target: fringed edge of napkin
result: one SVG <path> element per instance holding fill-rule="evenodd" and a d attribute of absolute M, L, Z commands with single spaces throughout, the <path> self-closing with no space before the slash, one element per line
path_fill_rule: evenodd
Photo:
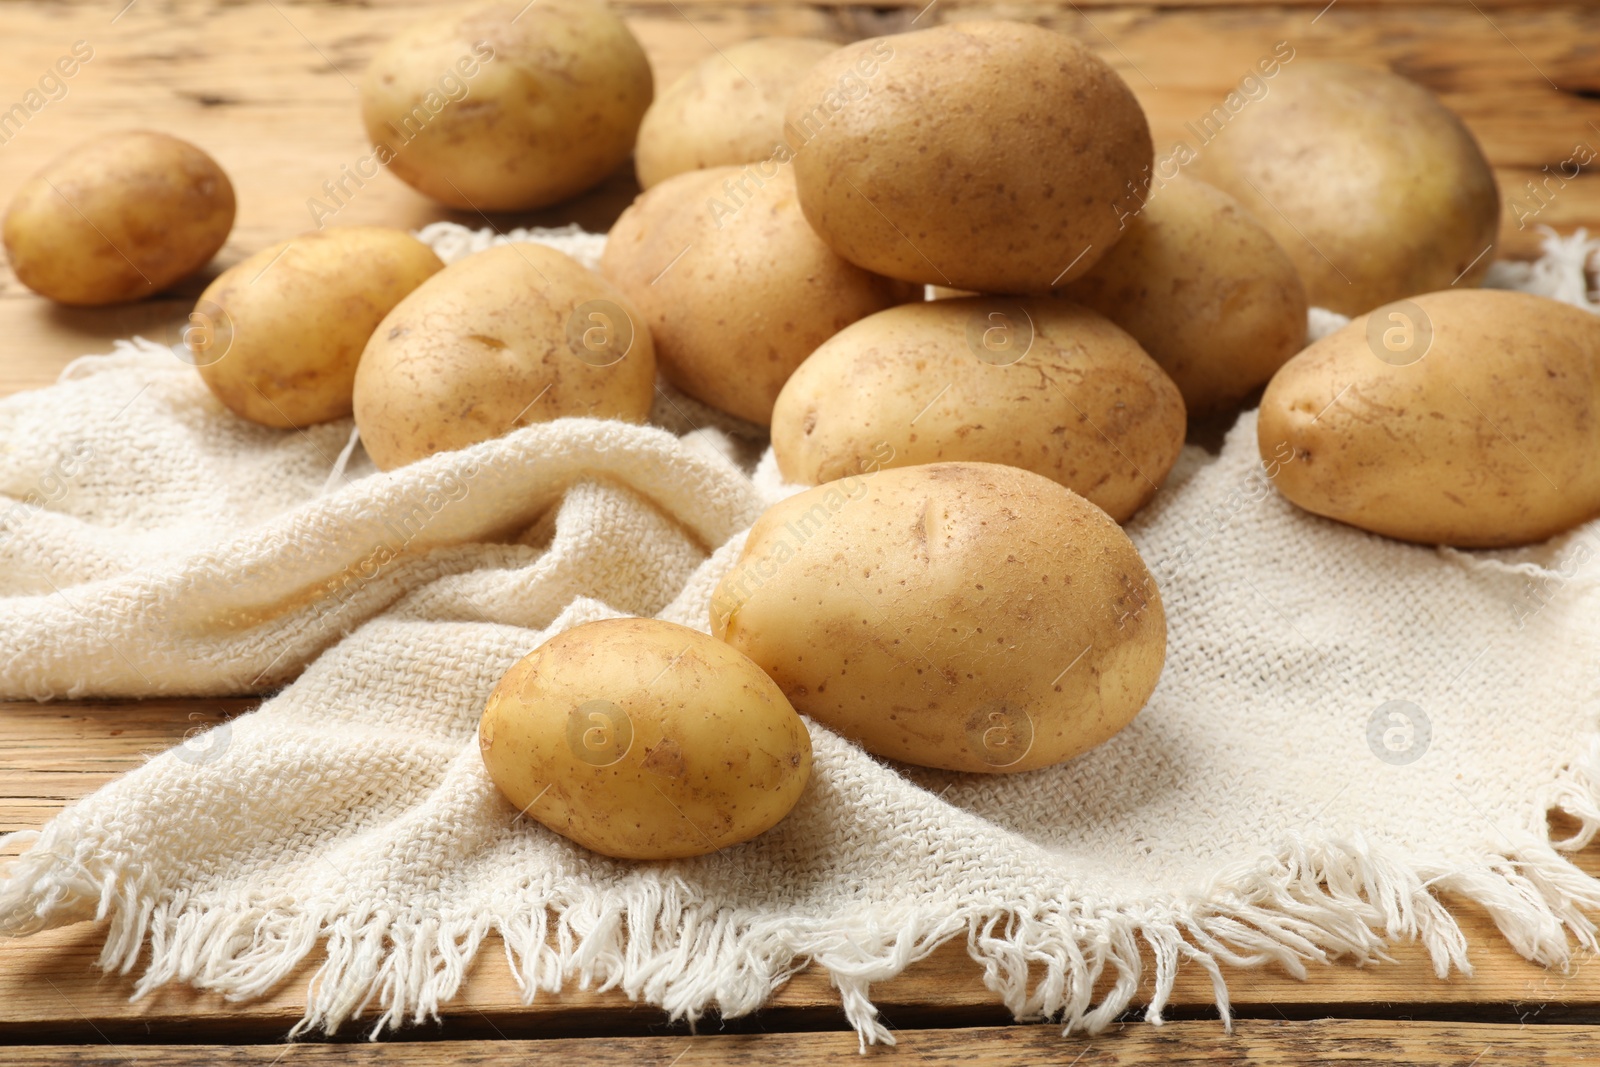
<path fill-rule="evenodd" d="M 133 999 L 176 980 L 241 1001 L 269 994 L 321 946 L 326 957 L 309 984 L 304 1016 L 291 1033 L 330 1032 L 378 1007 L 371 1038 L 395 1027 L 434 1020 L 460 988 L 488 934 L 499 933 L 525 1004 L 566 987 L 616 989 L 693 1024 L 715 1009 L 728 1019 L 756 1011 L 791 976 L 811 964 L 828 973 L 862 1045 L 896 1043 L 871 1000 L 870 989 L 962 935 L 986 982 L 1019 1021 L 1053 1020 L 1073 1031 L 1099 1032 L 1129 1010 L 1153 967 L 1146 1020 L 1160 1024 L 1182 962 L 1200 967 L 1210 979 L 1223 1025 L 1231 1028 L 1230 997 L 1221 967 L 1250 968 L 1271 964 L 1304 979 L 1309 963 L 1390 961 L 1391 944 L 1420 940 L 1438 976 L 1471 971 L 1465 936 L 1439 893 L 1483 907 L 1518 954 L 1550 968 L 1566 966 L 1577 948 L 1600 952 L 1589 910 L 1600 910 L 1600 885 L 1561 854 L 1587 845 L 1600 830 L 1600 741 L 1600 734 L 1540 792 L 1527 827 L 1498 833 L 1505 848 L 1469 859 L 1423 858 L 1367 839 L 1295 840 L 1275 856 L 1227 870 L 1191 896 L 1154 899 L 1122 909 L 1051 899 L 1022 907 L 973 902 L 943 910 L 863 912 L 820 923 L 718 908 L 675 879 L 491 915 L 460 915 L 339 906 L 314 911 L 265 906 L 194 909 L 184 895 L 156 895 L 141 887 L 136 856 L 93 851 L 62 821 L 5 837 L 3 843 L 33 842 L 0 890 L 0 931 L 14 936 L 88 917 L 111 921 L 99 964 L 105 971 L 129 974 L 150 947 Z M 1552 842 L 1544 815 L 1553 809 L 1578 821 L 1577 832 Z"/>

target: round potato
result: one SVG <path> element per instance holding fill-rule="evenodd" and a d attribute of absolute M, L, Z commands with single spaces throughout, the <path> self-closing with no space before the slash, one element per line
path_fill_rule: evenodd
<path fill-rule="evenodd" d="M 1308 300 L 1294 264 L 1274 238 L 1232 197 L 1205 183 L 1180 177 L 1161 187 L 1129 221 L 1124 235 L 1090 271 L 1063 289 L 1066 295 L 1100 312 L 1129 332 L 1178 386 L 1191 417 L 1214 414 L 1235 407 L 1306 343 Z"/>
<path fill-rule="evenodd" d="M 518 427 L 571 415 L 642 421 L 654 400 L 655 363 L 650 335 L 637 311 L 615 287 L 562 253 L 538 244 L 507 244 L 474 254 L 443 269 L 394 307 L 371 336 L 357 369 L 354 391 L 354 416 L 367 452 L 381 470 L 393 469 L 441 451 L 458 449 L 505 434 Z"/>
<path fill-rule="evenodd" d="M 866 269 L 903 280 L 985 292 L 1041 292 L 1085 273 L 1112 245 L 1154 158 L 1146 117 L 1128 86 L 1102 59 L 1063 34 L 1017 22 L 973 21 L 858 42 L 826 56 L 801 79 L 787 106 L 787 126 L 801 205 L 816 230 L 838 254 Z"/>
<path fill-rule="evenodd" d="M 1166 619 L 1155 584 L 1133 544 L 1102 510 L 1048 479 L 1016 468 L 991 464 L 944 463 L 861 474 L 806 491 L 774 505 L 754 524 L 739 560 L 719 584 L 711 602 L 713 631 L 765 669 L 800 712 L 856 740 L 874 754 L 957 771 L 1026 771 L 1062 762 L 1108 739 L 1132 720 L 1156 686 L 1165 659 Z"/>
<path fill-rule="evenodd" d="M 132 131 L 105 135 L 79 145 L 57 158 L 17 189 L 3 222 L 3 243 L 17 279 L 33 291 L 63 304 L 90 306 L 129 301 L 156 294 L 205 266 L 225 243 L 235 219 L 235 194 L 227 175 L 209 155 L 188 142 L 158 132 Z"/>
<path fill-rule="evenodd" d="M 651 104 L 640 126 L 634 156 L 639 185 L 645 190 L 681 172 L 720 166 L 759 163 L 784 153 L 784 111 L 788 96 L 799 78 L 824 56 L 840 47 L 836 43 L 812 38 L 773 37 L 747 40 L 718 51 L 684 74 Z"/>
<path fill-rule="evenodd" d="M 1458 285 L 1477 285 L 1494 257 L 1500 210 L 1498 190 L 1490 167 L 1467 127 L 1425 89 L 1393 73 L 1336 63 L 1300 62 L 1284 68 L 1265 96 L 1243 108 L 1197 156 L 1196 174 L 1237 198 L 1272 233 L 1298 267 L 1311 304 L 1355 316 L 1396 299 Z"/>
<path fill-rule="evenodd" d="M 1177 387 L 1126 332 L 1099 314 L 1064 300 L 970 297 L 899 306 L 863 319 L 826 342 L 795 372 L 779 396 L 772 419 L 772 441 L 781 474 L 792 483 L 817 484 L 860 472 L 865 465 L 905 466 L 951 460 L 1003 463 L 1041 474 L 1081 494 L 1121 522 L 1151 498 L 1180 454 L 1186 431 L 1185 405 Z"/>
<path fill-rule="evenodd" d="M 807 728 L 777 686 L 754 663 L 724 643 L 686 627 L 651 619 L 627 618 L 588 623 L 551 638 L 509 670 L 490 697 L 480 723 L 480 747 L 489 776 L 510 803 L 551 830 L 594 851 L 616 858 L 650 860 L 697 856 L 749 840 L 776 825 L 797 803 L 811 774 L 812 752 Z"/>
<path fill-rule="evenodd" d="M 489 211 L 529 210 L 561 201 L 596 184 L 628 160 L 642 116 L 653 98 L 652 74 L 641 46 L 620 19 L 596 0 L 497 0 L 425 19 L 401 32 L 378 52 L 364 75 L 361 92 L 363 119 L 378 162 L 424 194 L 452 207 Z"/>
<path fill-rule="evenodd" d="M 396 304 L 444 265 L 430 247 L 403 231 L 379 227 L 347 227 L 307 233 L 254 254 L 218 276 L 200 297 L 184 335 L 188 356 L 213 394 L 233 412 L 255 423 L 282 428 L 301 427 L 350 415 L 357 364 L 374 329 Z"/>
<path fill-rule="evenodd" d="M 780 389 L 797 366 L 827 339 L 857 319 L 919 295 L 906 285 L 870 273 L 838 257 L 816 236 L 799 209 L 789 169 L 774 166 L 768 175 L 755 168 L 724 167 L 679 175 L 642 195 L 618 220 L 607 241 L 600 271 L 634 301 L 649 325 L 661 371 L 674 385 L 705 403 L 755 423 L 768 424 Z"/>
<path fill-rule="evenodd" d="M 1283 457 L 1275 483 L 1286 498 L 1309 511 L 1391 537 L 1424 543 L 1489 548 L 1540 541 L 1600 514 L 1600 467 L 1593 461 L 1600 408 L 1600 316 L 1563 303 L 1519 292 L 1448 290 L 1386 305 L 1305 349 L 1278 372 L 1264 394 L 1257 426 L 1261 455 Z"/>

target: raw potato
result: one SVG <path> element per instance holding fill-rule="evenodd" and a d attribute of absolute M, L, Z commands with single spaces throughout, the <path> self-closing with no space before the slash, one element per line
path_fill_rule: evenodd
<path fill-rule="evenodd" d="M 754 525 L 738 562 L 711 598 L 713 632 L 766 669 L 798 710 L 887 758 L 960 771 L 1021 772 L 1059 763 L 1100 744 L 1130 722 L 1156 686 L 1165 658 L 1166 622 L 1157 588 L 1130 540 L 1100 509 L 1048 479 L 1015 468 L 990 464 L 947 463 L 866 473 L 809 490 L 772 506 Z"/>
<path fill-rule="evenodd" d="M 1176 386 L 1126 332 L 1099 314 L 1061 299 L 950 298 L 889 309 L 848 327 L 818 349 L 785 385 L 773 413 L 772 442 L 780 470 L 787 481 L 813 485 L 860 472 L 868 461 L 899 467 L 954 459 L 1002 463 L 1040 473 L 1086 497 L 1121 522 L 1151 498 L 1181 452 L 1186 430 L 1185 406 Z"/>
<path fill-rule="evenodd" d="M 866 269 L 903 280 L 985 292 L 1041 292 L 1083 274 L 1112 244 L 1154 157 L 1146 118 L 1128 86 L 1102 59 L 1063 34 L 1016 22 L 972 21 L 859 42 L 824 57 L 800 82 L 788 105 L 787 120 L 800 199 L 807 218 L 836 252 Z"/>
<path fill-rule="evenodd" d="M 1382 307 L 1307 348 L 1275 375 L 1263 398 L 1257 427 L 1261 454 L 1279 458 L 1276 484 L 1285 497 L 1306 510 L 1397 539 L 1485 549 L 1541 541 L 1600 514 L 1600 466 L 1594 462 L 1600 431 L 1600 316 L 1563 303 L 1517 292 L 1449 290 Z"/>
<path fill-rule="evenodd" d="M 126 302 L 159 293 L 207 264 L 226 241 L 235 219 L 235 194 L 228 177 L 209 155 L 188 142 L 155 131 L 130 131 L 105 135 L 77 146 L 57 158 L 21 186 L 8 207 L 3 224 L 4 245 L 17 279 L 30 289 L 63 304 L 87 306 Z"/>
<path fill-rule="evenodd" d="M 571 415 L 641 421 L 652 407 L 656 366 L 649 332 L 637 311 L 615 287 L 562 253 L 537 243 L 494 247 L 449 265 L 400 302 L 374 331 L 356 373 L 353 413 L 366 449 L 379 469 L 390 470 L 441 451 L 458 449 L 505 434 L 518 427 Z"/>
<path fill-rule="evenodd" d="M 903 284 L 869 273 L 838 257 L 818 238 L 800 211 L 788 167 L 758 177 L 733 166 L 682 174 L 643 194 L 617 221 L 606 244 L 601 271 L 637 305 L 648 323 L 663 376 L 691 396 L 752 422 L 767 425 L 780 389 L 796 367 L 823 342 L 853 321 L 921 294 Z M 741 182 L 745 195 L 736 200 L 725 192 Z"/>
<path fill-rule="evenodd" d="M 1306 343 L 1308 300 L 1294 264 L 1274 238 L 1232 197 L 1205 183 L 1180 177 L 1154 191 L 1141 212 L 1130 216 L 1123 238 L 1086 274 L 1065 288 L 1066 295 L 1105 315 L 1129 332 L 1178 385 L 1191 418 L 1234 408 Z"/>
<path fill-rule="evenodd" d="M 496 0 L 444 15 L 431 16 L 401 32 L 376 54 L 362 81 L 362 114 L 377 162 L 435 201 L 470 210 L 529 210 L 561 201 L 595 185 L 627 161 L 641 120 L 653 96 L 653 78 L 644 52 L 625 24 L 602 3 L 591 0 Z"/>
<path fill-rule="evenodd" d="M 815 38 L 770 37 L 743 41 L 713 54 L 680 77 L 657 98 L 643 117 L 634 154 L 639 186 L 646 189 L 682 172 L 728 165 L 753 164 L 775 158 L 785 145 L 784 110 L 789 94 L 800 77 L 817 62 L 840 45 Z"/>
<path fill-rule="evenodd" d="M 281 428 L 302 427 L 350 415 L 358 362 L 373 331 L 396 304 L 444 266 L 432 249 L 403 231 L 379 227 L 347 227 L 307 233 L 258 252 L 218 276 L 201 295 L 184 335 L 190 359 L 213 394 L 232 411 L 249 421 Z"/>
<path fill-rule="evenodd" d="M 650 860 L 697 856 L 749 840 L 776 825 L 797 803 L 809 779 L 812 757 L 808 730 L 776 685 L 755 664 L 725 644 L 684 626 L 633 617 L 584 624 L 550 639 L 508 671 L 490 697 L 480 723 L 480 746 L 488 774 L 511 805 L 550 829 L 594 851 L 616 858 Z"/>
<path fill-rule="evenodd" d="M 1490 167 L 1468 128 L 1425 89 L 1396 74 L 1343 64 L 1300 61 L 1283 68 L 1266 96 L 1247 104 L 1198 155 L 1196 174 L 1237 198 L 1277 239 L 1298 267 L 1311 304 L 1354 316 L 1401 298 L 1452 286 L 1476 286 L 1493 260 L 1500 214 L 1499 193 Z"/>

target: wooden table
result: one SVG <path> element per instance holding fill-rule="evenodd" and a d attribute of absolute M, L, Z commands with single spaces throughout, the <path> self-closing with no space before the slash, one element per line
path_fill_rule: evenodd
<path fill-rule="evenodd" d="M 1524 183 L 1540 182 L 1581 144 L 1600 150 L 1600 7 L 1529 0 L 1394 3 L 1371 0 L 1169 0 L 1149 5 L 1100 1 L 884 0 L 871 7 L 735 0 L 633 0 L 620 6 L 648 51 L 661 86 L 719 46 L 760 34 L 806 34 L 848 39 L 988 14 L 1031 19 L 1071 32 L 1107 56 L 1146 103 L 1160 152 L 1280 40 L 1302 55 L 1387 65 L 1431 87 L 1470 124 L 1495 166 L 1507 204 L 1502 236 L 1505 255 L 1533 255 L 1538 233 L 1523 221 L 1600 231 L 1600 177 L 1587 173 L 1532 198 Z M 53 307 L 0 273 L 0 395 L 49 383 L 69 359 L 135 333 L 173 341 L 197 292 L 217 269 L 313 225 L 306 201 L 366 150 L 352 86 L 375 46 L 425 5 L 407 0 L 338 4 L 261 0 L 11 0 L 0 7 L 0 108 L 8 107 L 80 39 L 95 53 L 55 100 L 0 145 L 0 202 L 55 153 L 97 132 L 131 125 L 162 129 L 203 144 L 233 176 L 239 195 L 238 225 L 212 271 L 170 296 L 127 307 L 75 312 Z M 1131 1020 L 1092 1040 L 1010 1021 L 960 946 L 951 946 L 873 991 L 901 1044 L 872 1054 L 912 1063 L 1382 1063 L 1600 1063 L 1600 968 L 1585 960 L 1566 976 L 1546 972 L 1511 953 L 1483 913 L 1461 906 L 1476 973 L 1436 981 L 1419 946 L 1401 945 L 1387 966 L 1319 968 L 1304 982 L 1264 970 L 1228 974 L 1238 1025 L 1230 1036 L 1217 1024 L 1205 975 L 1183 971 L 1164 1028 Z M 6 1064 L 125 1063 L 516 1063 L 539 1055 L 605 1064 L 821 1063 L 853 1057 L 856 1047 L 825 976 L 802 972 L 755 1018 L 703 1025 L 698 1037 L 618 995 L 575 990 L 523 1006 L 499 954 L 490 946 L 441 1024 L 402 1032 L 383 1044 L 279 1044 L 299 1013 L 310 965 L 263 1001 L 235 1005 L 176 986 L 129 1005 L 130 980 L 94 970 L 102 927 L 88 922 L 0 947 L 0 1039 Z M 196 729 L 254 706 L 250 699 L 0 706 L 0 831 L 36 827 L 60 808 Z M 442 218 L 483 226 L 484 218 L 439 209 L 384 173 L 359 192 L 337 221 L 412 226 Z M 577 202 L 536 215 L 494 218 L 496 227 L 574 221 L 603 230 L 636 192 L 622 173 Z M 1583 868 L 1600 875 L 1600 846 L 1578 857 Z"/>

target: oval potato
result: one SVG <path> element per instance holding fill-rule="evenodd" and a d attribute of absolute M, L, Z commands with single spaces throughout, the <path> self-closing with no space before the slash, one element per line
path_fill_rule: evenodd
<path fill-rule="evenodd" d="M 400 302 L 376 328 L 361 358 L 354 385 L 354 415 L 365 447 L 379 469 L 393 469 L 441 451 L 458 449 L 505 434 L 516 428 L 569 415 L 642 421 L 651 407 L 655 385 L 655 363 L 649 331 L 626 297 L 608 282 L 552 247 L 529 243 L 496 246 L 449 265 Z"/>
<path fill-rule="evenodd" d="M 1125 331 L 1095 312 L 1063 300 L 972 297 L 899 306 L 861 320 L 826 342 L 795 372 L 779 396 L 772 420 L 772 442 L 781 473 L 791 482 L 817 484 L 859 472 L 867 462 L 901 466 L 956 460 L 1003 463 L 1033 471 L 1078 492 L 1122 522 L 1151 498 L 1180 454 L 1186 431 L 1185 406 L 1176 386 Z"/>
<path fill-rule="evenodd" d="M 1153 162 L 1152 140 L 1144 114 L 1128 85 L 1097 55 L 1063 34 L 1016 21 L 967 21 L 854 43 L 823 58 L 797 85 L 786 112 L 799 196 L 807 218 L 836 253 L 866 269 L 903 280 L 992 293 L 1042 292 L 1084 273 L 1116 240 L 1120 223 Z"/>
<path fill-rule="evenodd" d="M 820 59 L 839 47 L 837 43 L 813 38 L 765 37 L 743 41 L 720 50 L 683 74 L 650 105 L 640 126 L 634 156 L 639 185 L 646 190 L 678 173 L 728 165 L 754 164 L 774 158 L 784 143 L 784 107 L 796 81 Z"/>
<path fill-rule="evenodd" d="M 1600 466 L 1594 462 L 1600 406 L 1600 316 L 1563 303 L 1517 292 L 1447 290 L 1382 307 L 1310 346 L 1281 369 L 1264 392 L 1257 434 L 1262 457 L 1279 457 L 1277 487 L 1288 500 L 1309 511 L 1400 540 L 1478 548 L 1508 546 L 1543 540 L 1600 514 Z"/>
<path fill-rule="evenodd" d="M 200 297 L 184 335 L 190 357 L 208 388 L 228 408 L 249 421 L 281 428 L 301 427 L 350 415 L 357 364 L 378 323 L 409 293 L 444 266 L 433 250 L 404 231 L 379 227 L 347 227 L 307 233 L 258 252 L 219 275 Z"/>
<path fill-rule="evenodd" d="M 377 52 L 362 79 L 362 117 L 378 163 L 424 194 L 449 206 L 476 211 L 530 210 L 561 201 L 593 186 L 627 161 L 641 120 L 653 96 L 653 76 L 642 48 L 622 20 L 596 0 L 494 0 L 444 14 L 431 15 L 401 31 Z"/>
<path fill-rule="evenodd" d="M 679 175 L 644 193 L 619 219 L 609 235 L 600 270 L 638 306 L 650 328 L 661 373 L 679 389 L 712 406 L 763 426 L 770 421 L 774 402 L 789 375 L 823 342 L 853 321 L 921 294 L 903 284 L 870 273 L 838 257 L 815 234 L 799 209 L 790 169 L 774 167 L 769 175 L 756 168 L 721 167 Z"/>
<path fill-rule="evenodd" d="M 153 131 L 126 131 L 93 138 L 61 155 L 19 187 L 5 213 L 2 238 L 15 275 L 23 285 L 59 303 L 88 306 L 125 302 L 156 294 L 204 267 L 224 244 L 233 226 L 236 205 L 233 187 L 223 169 L 200 148 L 177 138 Z"/>
<path fill-rule="evenodd" d="M 750 659 L 705 634 L 663 621 L 631 618 L 587 623 L 551 638 L 508 671 L 490 697 L 480 722 L 480 749 L 490 777 L 511 805 L 550 829 L 594 851 L 616 858 L 650 860 L 698 856 L 748 840 L 773 827 L 796 805 L 809 779 L 813 754 L 807 729 L 777 686 Z"/>
<path fill-rule="evenodd" d="M 1338 63 L 1300 61 L 1283 67 L 1265 96 L 1249 103 L 1198 153 L 1195 174 L 1234 196 L 1272 233 L 1298 267 L 1311 304 L 1354 316 L 1406 296 L 1479 283 L 1493 259 L 1500 214 L 1499 194 L 1491 168 L 1468 128 L 1425 89 L 1393 73 Z"/>
<path fill-rule="evenodd" d="M 1063 289 L 1065 295 L 1103 314 L 1129 332 L 1178 386 L 1191 418 L 1233 409 L 1306 343 L 1308 301 L 1295 265 L 1271 234 L 1233 198 L 1206 183 L 1181 177 L 1161 186 L 1129 221 L 1123 236 L 1090 271 Z"/>
<path fill-rule="evenodd" d="M 738 561 L 719 584 L 712 598 L 712 631 L 764 668 L 800 712 L 850 737 L 878 755 L 953 771 L 1024 772 L 1064 761 L 1106 740 L 1130 722 L 1155 688 L 1165 659 L 1166 619 L 1155 584 L 1131 541 L 1102 511 L 1057 483 L 1017 468 L 991 464 L 944 463 L 865 473 L 802 492 L 773 506 L 754 524 Z"/>

